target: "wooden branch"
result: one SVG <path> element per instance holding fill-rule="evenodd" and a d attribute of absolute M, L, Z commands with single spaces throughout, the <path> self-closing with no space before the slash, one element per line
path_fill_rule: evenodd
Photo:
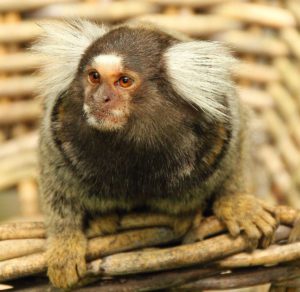
<path fill-rule="evenodd" d="M 138 1 L 117 1 L 107 2 L 101 1 L 103 2 L 83 2 L 64 4 L 58 4 L 45 7 L 33 12 L 28 14 L 29 17 L 34 18 L 60 18 L 64 19 L 71 18 L 86 18 L 94 20 L 103 21 L 119 21 L 149 13 L 157 12 L 157 6 L 152 4 L 148 2 Z"/>
<path fill-rule="evenodd" d="M 236 30 L 237 31 L 230 31 L 222 33 L 215 37 L 216 40 L 222 41 L 226 43 L 236 51 L 242 53 L 261 55 L 270 57 L 274 57 L 285 56 L 289 54 L 289 50 L 286 44 L 282 41 L 277 38 L 269 36 L 265 36 L 261 34 L 255 34 L 251 32 L 240 31 Z"/>
<path fill-rule="evenodd" d="M 13 172 L 19 169 L 37 165 L 37 154 L 36 150 L 31 150 L 29 151 L 25 151 L 17 155 L 11 156 L 13 155 L 7 156 L 9 157 L 2 158 L 0 166 L 0 176 L 4 176 L 8 174 L 9 172 Z"/>
<path fill-rule="evenodd" d="M 37 150 L 38 140 L 38 133 L 35 131 L 28 134 L 23 135 L 22 137 L 13 139 L 1 144 L 0 151 L 0 156 L 1 162 L 3 158 L 10 156 L 14 156 L 26 151 Z"/>
<path fill-rule="evenodd" d="M 0 190 L 3 190 L 12 187 L 17 186 L 18 182 L 24 179 L 36 179 L 37 177 L 37 169 L 35 165 L 31 166 L 29 166 L 25 168 L 17 169 L 16 169 L 12 172 L 7 173 L 5 174 L 1 174 L 0 179 Z"/>
<path fill-rule="evenodd" d="M 0 105 L 0 126 L 5 125 L 22 122 L 31 121 L 37 120 L 40 117 L 41 113 L 41 106 L 36 101 L 32 100 L 28 101 L 20 101 L 11 103 L 3 104 Z"/>
<path fill-rule="evenodd" d="M 171 269 L 181 268 L 191 266 L 197 264 L 202 264 L 223 257 L 246 250 L 249 246 L 249 242 L 245 237 L 241 236 L 235 239 L 232 238 L 228 235 L 221 235 L 211 239 L 191 244 L 162 249 L 141 251 L 124 253 L 113 255 L 94 261 L 89 264 L 89 271 L 95 275 L 115 276 L 160 271 Z"/>
<path fill-rule="evenodd" d="M 39 81 L 38 77 L 29 76 L 26 76 L 22 77 L 14 77 L 6 78 L 0 81 L 0 92 L 2 97 L 26 96 L 32 95 L 35 92 L 38 85 L 38 81 Z M 2 120 L 2 124 L 4 123 Z"/>
<path fill-rule="evenodd" d="M 298 0 L 288 0 L 286 1 L 287 3 L 287 7 L 294 15 L 296 19 L 298 24 L 300 24 L 300 4 Z"/>
<path fill-rule="evenodd" d="M 280 154 L 281 154 L 284 162 L 285 162 L 289 171 L 294 171 L 299 168 L 300 158 L 300 153 L 294 142 L 289 135 L 289 131 L 287 127 L 282 120 L 275 111 L 270 109 L 266 109 L 266 110 L 262 112 L 262 117 L 270 135 L 275 142 Z M 300 207 L 300 205 L 295 205 L 295 207 Z"/>
<path fill-rule="evenodd" d="M 176 241 L 178 237 L 168 228 L 153 227 L 139 230 L 127 231 L 114 235 L 89 239 L 87 259 L 93 261 L 88 264 L 88 274 L 95 276 L 111 276 L 163 271 L 164 270 L 181 268 L 206 263 L 247 250 L 249 241 L 243 236 L 234 239 L 228 235 L 221 235 L 196 243 L 172 247 L 122 253 L 121 252 L 140 248 L 160 245 Z M 217 267 L 246 266 L 252 264 L 263 264 L 266 258 L 270 263 L 300 258 L 300 243 L 296 243 L 288 245 L 280 246 L 262 251 L 257 251 L 253 257 L 244 254 L 221 261 L 217 262 Z M 45 255 L 41 252 L 0 262 L 0 281 L 12 279 L 46 271 Z M 45 237 L 43 222 L 21 223 L 8 224 L 0 226 L 0 234 L 2 239 L 13 238 L 22 238 L 26 232 L 36 232 L 36 237 Z M 16 251 L 17 255 L 26 254 L 33 252 L 30 242 L 35 244 L 35 252 L 44 251 L 46 239 L 35 240 L 33 239 L 15 241 L 2 241 L 0 251 L 0 258 L 5 259 L 15 257 L 14 251 L 8 246 L 17 243 L 21 249 Z M 122 221 L 122 229 L 128 227 L 133 228 L 135 219 L 138 227 L 155 223 L 155 221 L 168 225 L 168 219 L 158 215 L 155 220 L 150 215 L 135 215 L 131 218 L 127 214 Z M 222 232 L 225 227 L 213 218 L 208 218 L 203 223 L 203 238 Z M 279 218 L 292 226 L 299 215 L 297 211 L 287 207 L 278 207 Z M 290 230 L 280 231 L 281 235 L 277 236 L 278 240 L 286 239 Z"/>
<path fill-rule="evenodd" d="M 11 223 L 1 224 L 0 227 L 0 240 L 18 239 L 45 238 L 46 235 L 45 228 L 45 227 L 43 222 L 19 222 L 15 223 Z"/>
<path fill-rule="evenodd" d="M 232 29 L 236 29 L 240 27 L 239 23 L 230 19 L 219 16 L 209 15 L 169 15 L 153 14 L 151 15 L 146 15 L 136 18 L 138 20 L 152 22 L 163 27 L 185 33 L 195 37 L 201 37 L 210 35 L 224 31 Z"/>
<path fill-rule="evenodd" d="M 297 102 L 294 98 L 284 86 L 279 83 L 275 83 L 270 83 L 267 87 L 267 91 L 269 92 L 273 99 L 277 107 L 279 113 L 289 128 L 292 135 L 300 146 L 300 135 L 299 128 L 300 120 L 297 109 Z"/>
<path fill-rule="evenodd" d="M 174 241 L 176 237 L 170 229 L 162 228 L 148 228 L 148 229 L 124 232 L 124 233 L 91 239 L 88 245 L 87 258 L 92 259 L 99 256 L 103 256 L 115 253 L 134 249 L 141 248 Z M 5 281 L 38 273 L 46 271 L 46 262 L 44 252 L 33 254 L 17 258 L 4 261 L 0 261 L 0 281 Z M 94 269 L 88 273 L 94 273 Z M 91 265 L 95 267 L 95 264 Z"/>
<path fill-rule="evenodd" d="M 3 73 L 9 73 L 27 71 L 31 71 L 40 66 L 44 60 L 44 58 L 40 56 L 36 55 L 26 52 L 16 52 L 18 53 L 13 53 L 0 55 L 0 72 Z"/>
<path fill-rule="evenodd" d="M 115 278 L 104 280 L 93 285 L 97 291 L 115 291 L 119 292 L 124 291 L 153 291 L 175 287 L 174 288 L 185 284 L 208 276 L 214 275 L 218 275 L 220 271 L 213 269 L 197 268 L 199 269 L 191 269 L 179 270 L 149 274 L 119 278 Z M 82 281 L 78 286 L 80 287 L 97 281 L 97 278 L 91 278 L 86 281 L 88 282 Z"/>
<path fill-rule="evenodd" d="M 265 5 L 252 3 L 236 2 L 231 3 L 227 3 L 222 5 L 217 5 L 213 12 L 220 15 L 232 18 L 248 23 L 266 26 L 274 28 L 279 28 L 295 26 L 296 25 L 296 21 L 293 15 L 288 10 L 281 8 L 277 7 L 273 7 L 269 5 Z"/>
<path fill-rule="evenodd" d="M 299 31 L 293 28 L 287 28 L 282 30 L 281 31 L 281 36 L 282 38 L 288 45 L 293 54 L 299 59 L 300 59 L 300 35 Z"/>
<path fill-rule="evenodd" d="M 182 6 L 186 7 L 186 6 L 194 8 L 200 8 L 207 7 L 230 1 L 232 0 L 185 0 L 184 2 L 181 0 L 140 0 L 146 2 L 150 2 L 156 4 L 167 6 L 171 5 L 174 6 Z"/>
<path fill-rule="evenodd" d="M 239 62 L 234 68 L 233 72 L 234 74 L 237 79 L 246 79 L 254 82 L 265 83 L 271 82 L 275 82 L 280 80 L 280 76 L 277 70 L 272 66 L 266 65 L 247 62 Z"/>
<path fill-rule="evenodd" d="M 271 108 L 274 106 L 274 102 L 271 95 L 266 92 L 266 91 L 260 89 L 245 87 L 240 87 L 242 86 L 238 87 L 238 92 L 239 96 L 244 103 L 248 105 L 252 108 L 262 110 L 267 108 Z"/>
<path fill-rule="evenodd" d="M 293 226 L 298 219 L 299 213 L 299 211 L 288 206 L 281 205 L 276 207 L 276 211 L 278 214 L 278 218 L 279 216 L 280 223 L 290 226 Z"/>
<path fill-rule="evenodd" d="M 289 244 L 280 246 L 274 245 L 267 249 L 263 250 L 256 250 L 251 253 L 241 253 L 237 255 L 234 255 L 216 263 L 218 267 L 227 268 L 250 267 L 255 266 L 266 265 L 274 265 L 279 263 L 283 263 L 294 260 L 300 260 L 300 242 Z"/>
<path fill-rule="evenodd" d="M 28 239 L 24 240 L 12 239 L 14 240 L 10 240 L 0 241 L 0 261 L 2 261 L 14 258 L 20 257 L 26 255 L 35 253 L 40 252 L 45 250 L 45 246 L 46 244 L 45 239 Z"/>
<path fill-rule="evenodd" d="M 221 275 L 214 277 L 210 277 L 176 288 L 176 291 L 195 291 L 196 289 L 211 290 L 218 289 L 216 290 L 229 289 L 240 288 L 263 284 L 278 281 L 282 279 L 292 279 L 300 276 L 300 270 L 298 267 L 288 266 L 284 266 L 282 267 L 272 267 L 252 270 L 248 271 L 246 270 L 240 271 L 230 274 Z"/>
<path fill-rule="evenodd" d="M 291 60 L 287 58 L 283 57 L 284 58 L 277 58 L 274 62 L 274 69 L 278 71 L 283 81 L 286 86 L 292 93 L 296 99 L 299 105 L 300 103 L 300 87 L 299 80 L 297 77 L 300 73 L 299 67 Z"/>
<path fill-rule="evenodd" d="M 37 26 L 36 22 L 32 21 L 21 21 L 23 22 L 13 23 L 1 23 L 0 26 L 0 43 L 7 43 L 24 42 L 31 41 L 41 34 L 41 28 Z"/>
<path fill-rule="evenodd" d="M 25 0 L 27 1 L 21 0 L 1 0 L 0 3 L 0 12 L 20 11 L 24 11 L 31 10 L 39 8 L 56 3 L 69 2 L 74 2 L 78 0 Z"/>
<path fill-rule="evenodd" d="M 46 235 L 43 222 L 19 222 L 17 223 L 8 223 L 0 225 L 0 240 L 14 239 L 39 238 L 45 238 Z M 161 227 L 165 226 L 170 226 L 170 221 L 171 223 L 174 217 L 170 216 L 158 214 L 136 213 L 124 215 L 120 220 L 120 227 L 119 231 L 131 229 L 160 226 Z M 224 224 L 214 217 L 206 217 L 195 232 L 196 232 L 198 237 L 204 239 L 213 235 L 216 235 L 226 231 Z M 299 211 L 287 206 L 277 206 L 276 211 L 278 215 L 280 223 L 292 227 L 299 216 Z"/>

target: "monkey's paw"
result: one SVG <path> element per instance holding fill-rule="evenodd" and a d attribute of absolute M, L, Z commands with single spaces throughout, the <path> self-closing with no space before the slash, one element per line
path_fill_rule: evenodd
<path fill-rule="evenodd" d="M 80 233 L 76 233 L 68 236 L 60 237 L 54 237 L 50 238 L 48 247 L 46 255 L 47 255 L 48 269 L 48 276 L 52 284 L 56 287 L 65 289 L 70 288 L 76 284 L 86 273 L 86 260 L 85 262 L 86 246 L 87 246 L 86 239 L 84 235 Z"/>
<path fill-rule="evenodd" d="M 278 224 L 274 208 L 266 203 L 250 195 L 240 194 L 242 195 L 231 195 L 219 197 L 214 204 L 214 212 L 218 219 L 225 223 L 231 235 L 235 237 L 239 235 L 241 231 L 245 232 L 249 240 L 249 245 L 250 249 L 255 249 L 258 245 L 261 238 L 261 245 L 264 249 L 271 244 L 273 240 L 274 234 Z"/>

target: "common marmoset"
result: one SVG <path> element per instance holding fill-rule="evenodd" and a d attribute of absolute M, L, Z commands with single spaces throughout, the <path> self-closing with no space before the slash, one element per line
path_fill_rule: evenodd
<path fill-rule="evenodd" d="M 54 286 L 65 288 L 72 286 L 84 275 L 86 267 L 85 258 L 87 242 L 85 231 L 87 221 L 95 217 L 100 218 L 100 228 L 104 232 L 113 232 L 118 224 L 118 213 L 140 211 L 174 215 L 174 229 L 189 229 L 191 216 L 205 211 L 211 203 L 214 214 L 225 223 L 234 237 L 243 229 L 255 247 L 261 235 L 271 238 L 276 222 L 270 207 L 260 203 L 249 194 L 244 175 L 246 162 L 244 113 L 236 94 L 230 74 L 233 58 L 223 46 L 215 42 L 199 41 L 148 25 L 135 23 L 109 28 L 85 21 L 72 21 L 45 25 L 44 32 L 34 47 L 35 52 L 48 56 L 46 62 L 42 63 L 40 93 L 44 98 L 44 116 L 40 134 L 40 183 L 48 230 L 48 274 Z"/>

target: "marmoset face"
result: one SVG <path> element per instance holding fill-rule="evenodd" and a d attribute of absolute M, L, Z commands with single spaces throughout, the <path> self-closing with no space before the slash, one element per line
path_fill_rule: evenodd
<path fill-rule="evenodd" d="M 153 30 L 139 30 L 126 27 L 121 27 L 107 33 L 90 46 L 82 57 L 80 77 L 82 81 L 84 96 L 83 110 L 89 125 L 101 131 L 115 131 L 126 127 L 129 123 L 134 124 L 158 120 L 152 116 L 163 108 L 161 107 L 167 106 L 167 94 L 163 94 L 159 82 L 163 82 L 164 78 L 161 73 L 163 65 L 162 58 L 163 52 L 173 40 L 169 35 Z"/>
<path fill-rule="evenodd" d="M 92 62 L 86 67 L 83 75 L 84 93 L 84 110 L 88 123 L 95 128 L 102 130 L 116 130 L 123 127 L 127 122 L 131 112 L 131 107 L 132 99 L 141 83 L 141 79 L 138 73 L 124 68 L 121 56 L 110 54 L 100 54 L 92 59 Z"/>

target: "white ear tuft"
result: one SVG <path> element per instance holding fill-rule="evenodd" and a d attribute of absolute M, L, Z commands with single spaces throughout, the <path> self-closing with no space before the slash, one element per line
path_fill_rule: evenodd
<path fill-rule="evenodd" d="M 41 81 L 39 90 L 40 94 L 47 98 L 56 99 L 58 95 L 68 88 L 74 77 L 79 63 L 83 53 L 91 43 L 107 32 L 106 28 L 84 20 L 72 20 L 72 21 L 41 23 L 40 26 L 42 27 L 43 31 L 40 37 L 32 47 L 32 51 L 37 54 L 45 57 L 44 62 L 41 66 Z"/>
<path fill-rule="evenodd" d="M 217 119 L 222 119 L 226 118 L 224 111 L 224 106 L 222 103 L 227 95 L 232 91 L 233 83 L 231 79 L 231 68 L 235 62 L 229 51 L 220 44 L 215 42 L 199 41 L 191 41 L 177 44 L 169 48 L 165 54 L 167 71 L 172 85 L 175 90 L 183 99 L 207 113 L 211 117 Z"/>

